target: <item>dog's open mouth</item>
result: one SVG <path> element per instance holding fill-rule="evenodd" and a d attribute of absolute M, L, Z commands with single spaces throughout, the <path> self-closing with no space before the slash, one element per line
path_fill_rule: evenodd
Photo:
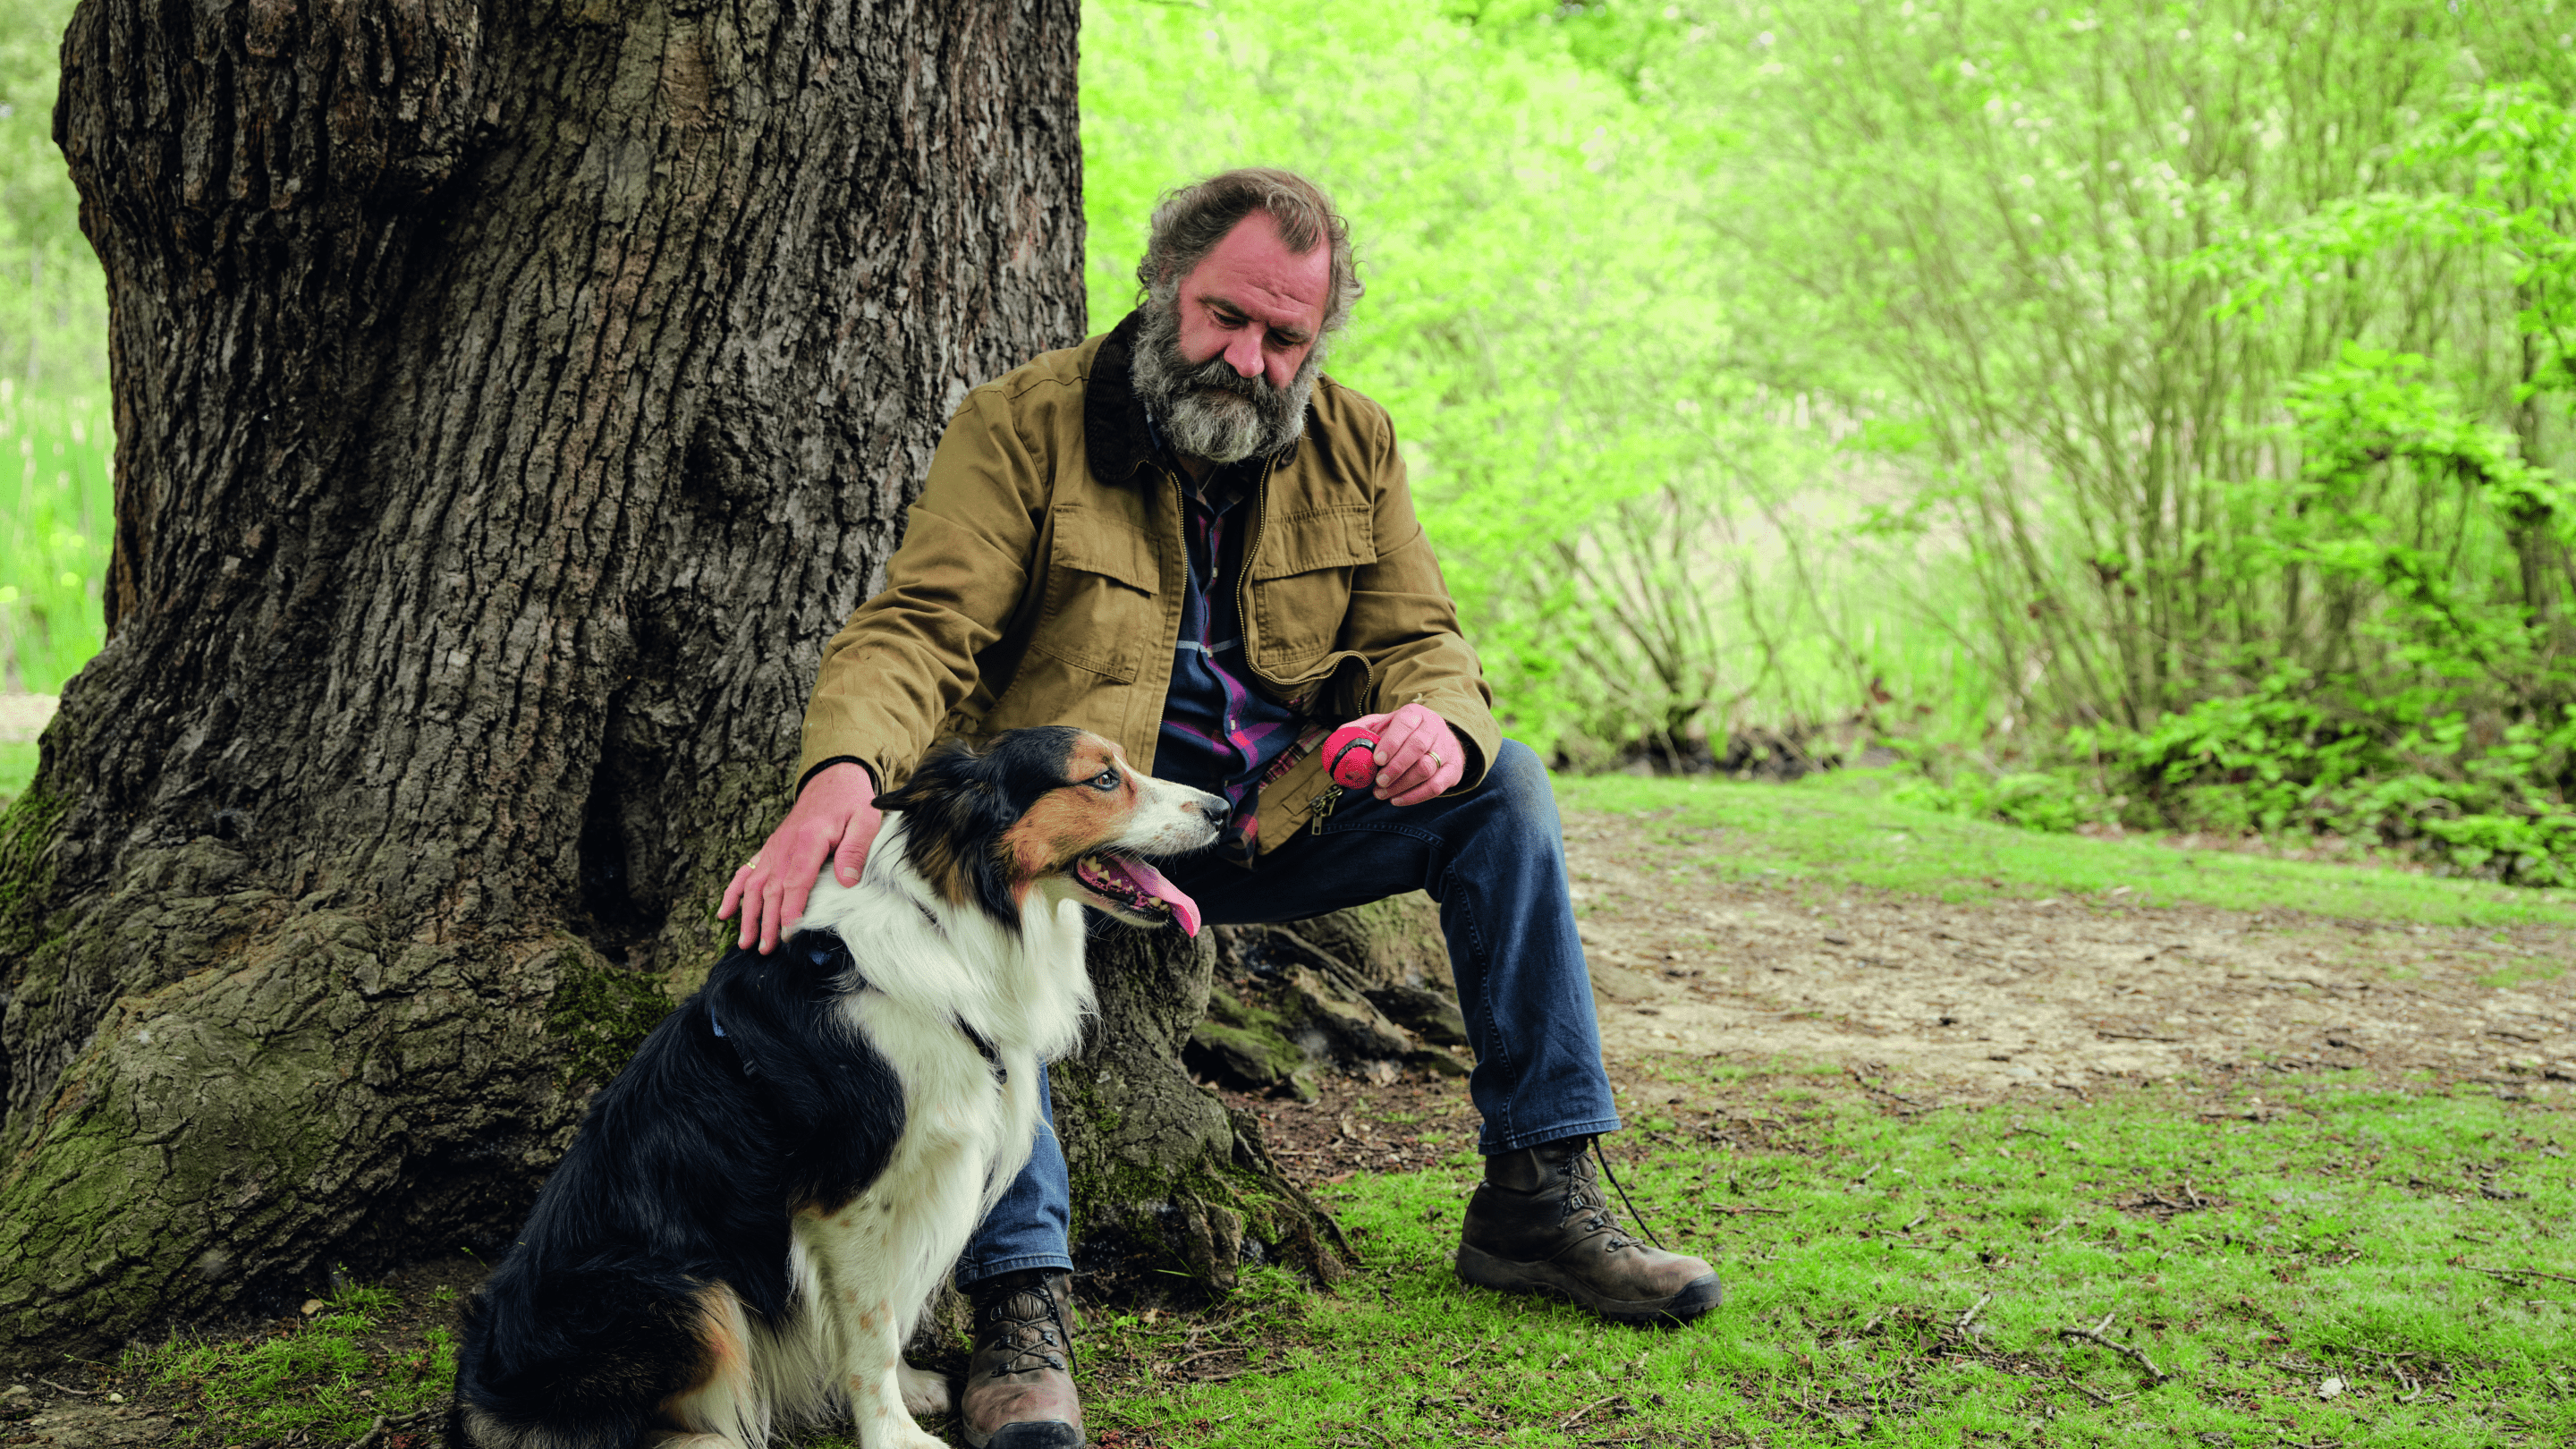
<path fill-rule="evenodd" d="M 1098 854 L 1078 858 L 1073 867 L 1074 878 L 1084 889 L 1146 919 L 1177 919 L 1187 934 L 1195 937 L 1201 923 L 1200 912 L 1194 901 L 1153 867 L 1135 858 L 1118 855 Z"/>

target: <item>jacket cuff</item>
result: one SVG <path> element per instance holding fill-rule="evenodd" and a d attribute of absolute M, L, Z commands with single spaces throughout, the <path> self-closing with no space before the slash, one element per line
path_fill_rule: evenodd
<path fill-rule="evenodd" d="M 859 765 L 869 776 L 872 794 L 883 793 L 883 774 L 876 766 L 856 756 L 842 755 L 825 758 L 812 764 L 799 776 L 790 799 L 801 795 L 802 791 L 816 775 L 836 764 L 850 763 Z"/>

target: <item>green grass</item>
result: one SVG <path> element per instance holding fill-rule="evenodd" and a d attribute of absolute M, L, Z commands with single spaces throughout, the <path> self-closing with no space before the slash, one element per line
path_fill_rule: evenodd
<path fill-rule="evenodd" d="M 2417 1097 L 2317 1083 L 2266 1086 L 2264 1107 L 2144 1093 L 2084 1106 L 1943 1110 L 1907 1120 L 1852 1103 L 1787 1113 L 1764 1147 L 1668 1146 L 1622 1176 L 1666 1238 L 1719 1264 L 1730 1301 L 1702 1322 L 1668 1333 L 1605 1326 L 1569 1306 L 1463 1290 L 1446 1268 L 1472 1166 L 1353 1181 L 1326 1194 L 1370 1259 L 1336 1296 L 1299 1298 L 1272 1290 L 1274 1320 L 1211 1336 L 1200 1321 L 1101 1314 L 1088 1333 L 1090 1414 L 1099 1442 L 1221 1446 L 1662 1443 L 2137 1443 L 2485 1445 L 2576 1442 L 2569 1283 L 2484 1276 L 2472 1268 L 2570 1270 L 2570 1129 L 2562 1117 L 2475 1094 Z M 1171 1385 L 1157 1367 L 1211 1346 L 1263 1340 L 1244 1372 L 1220 1382 Z M 2209 1206 L 2160 1221 L 2115 1205 L 2152 1189 L 2182 1201 L 2186 1179 Z M 2153 1383 L 2134 1362 L 2061 1331 L 2101 1323 L 2172 1378 Z"/>
<path fill-rule="evenodd" d="M 0 379 L 0 684 L 51 694 L 101 647 L 104 637 L 102 593 L 114 513 L 111 473 L 112 434 L 105 397 L 34 398 L 18 395 L 11 380 Z"/>
<path fill-rule="evenodd" d="M 1488 1444 L 2140 1444 L 2479 1446 L 2576 1442 L 2576 1285 L 2505 1270 L 2570 1274 L 2576 1126 L 2550 1106 L 2466 1090 L 2413 1094 L 2317 1076 L 2214 1089 L 2136 1089 L 2095 1100 L 1886 1114 L 1860 1099 L 1731 1074 L 1733 1114 L 1709 1118 L 1677 1102 L 1662 1142 L 1627 1141 L 1622 1178 L 1665 1240 L 1718 1264 L 1729 1301 L 1695 1325 L 1664 1331 L 1608 1326 L 1565 1304 L 1462 1289 L 1446 1266 L 1475 1163 L 1464 1151 L 1441 1168 L 1324 1188 L 1365 1259 L 1333 1293 L 1310 1293 L 1277 1269 L 1252 1269 L 1241 1292 L 1203 1313 L 1094 1308 L 1079 1337 L 1087 1416 L 1102 1449 Z M 381 1290 L 352 1289 L 297 1329 L 244 1340 L 179 1341 L 130 1355 L 115 1381 L 183 1399 L 183 1442 L 230 1444 L 302 1433 L 328 1444 L 439 1401 L 452 1383 L 453 1338 L 429 1326 L 389 1346 L 375 1319 L 397 1308 Z M 2100 1336 L 2169 1375 L 2064 1331 L 2104 1324 Z M 802 1436 L 806 1449 L 846 1446 L 829 1432 Z"/>
<path fill-rule="evenodd" d="M 1960 901 L 1998 896 L 2104 898 L 2125 887 L 2124 901 L 2165 905 L 2186 902 L 2247 911 L 2289 909 L 2335 917 L 2459 925 L 2576 924 L 2576 892 L 2505 887 L 2489 882 L 2207 851 L 2178 850 L 2147 839 L 2109 840 L 2028 831 L 1903 804 L 1888 797 L 1899 781 L 1885 773 L 1842 772 L 1785 785 L 1705 779 L 1653 779 L 1619 775 L 1560 778 L 1556 789 L 1563 809 L 1647 815 L 1675 848 L 1672 869 L 1780 885 L 1866 886 Z"/>
<path fill-rule="evenodd" d="M 232 1443 L 244 1437 L 269 1438 L 308 1433 L 326 1442 L 353 1440 L 365 1433 L 377 1416 L 402 1416 L 444 1401 L 453 1391 L 455 1343 L 450 1329 L 435 1326 L 394 1347 L 377 1336 L 379 1317 L 398 1307 L 394 1294 L 380 1287 L 352 1286 L 339 1290 L 311 1320 L 291 1330 L 245 1339 L 178 1340 L 130 1353 L 122 1368 L 157 1390 L 178 1392 L 181 1443 Z"/>

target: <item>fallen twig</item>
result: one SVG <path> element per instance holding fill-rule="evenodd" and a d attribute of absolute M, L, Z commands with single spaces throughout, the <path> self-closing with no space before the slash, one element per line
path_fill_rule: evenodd
<path fill-rule="evenodd" d="M 1992 1301 L 1995 1295 L 1988 1291 L 1958 1317 L 1953 1327 L 1959 1330 L 1966 1330 L 1984 1307 Z"/>
<path fill-rule="evenodd" d="M 38 1381 L 61 1392 L 83 1397 L 96 1397 L 99 1391 L 78 1389 L 57 1382 L 49 1378 L 39 1377 Z"/>
<path fill-rule="evenodd" d="M 421 1422 L 442 1411 L 444 1405 L 433 1405 L 399 1415 L 380 1415 L 375 1418 L 367 1433 L 351 1445 L 349 1449 L 379 1449 L 387 1440 L 390 1431 Z"/>
<path fill-rule="evenodd" d="M 2498 1270 L 2469 1267 L 2466 1271 L 2504 1278 L 2539 1278 L 2572 1283 L 2576 1283 L 2576 1277 L 2532 1269 L 2514 1269 Z"/>
<path fill-rule="evenodd" d="M 1902 1233 L 1910 1234 L 1917 1227 L 1927 1221 L 1929 1216 L 1928 1211 L 1919 1215 L 1898 1231 Z"/>
<path fill-rule="evenodd" d="M 2131 1397 L 2135 1397 L 2135 1393 L 2104 1396 L 2094 1391 L 2070 1378 L 2062 1381 L 2100 1406 L 2107 1406 Z"/>
<path fill-rule="evenodd" d="M 1593 1411 L 1622 1397 L 1622 1394 L 1613 1394 L 1581 1407 L 1560 1422 L 1560 1432 L 1569 1429 L 1577 1422 Z"/>
<path fill-rule="evenodd" d="M 2070 1328 L 2058 1330 L 2059 1336 L 2089 1341 L 2130 1360 L 2144 1370 L 2156 1385 L 2177 1376 L 2158 1369 L 2143 1351 L 2108 1340 L 2104 1335 L 2114 1315 L 2106 1313 L 2102 1319 L 2090 1328 Z"/>
<path fill-rule="evenodd" d="M 2040 1235 L 2038 1241 L 2044 1241 L 2053 1237 L 2075 1221 L 2071 1216 L 2065 1218 L 2055 1227 Z"/>

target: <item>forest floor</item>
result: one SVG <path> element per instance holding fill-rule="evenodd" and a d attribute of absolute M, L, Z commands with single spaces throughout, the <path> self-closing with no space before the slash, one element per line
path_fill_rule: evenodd
<path fill-rule="evenodd" d="M 1564 782 L 1568 846 L 1606 1050 L 1627 1122 L 1611 1153 L 1650 1227 L 1721 1267 L 1729 1305 L 1678 1333 L 1607 1329 L 1566 1306 L 1461 1292 L 1445 1267 L 1474 1167 L 1474 1114 L 1460 1081 L 1327 1079 L 1316 1103 L 1244 1096 L 1281 1163 L 1344 1218 L 1362 1255 L 1355 1277 L 1319 1296 L 1266 1269 L 1214 1308 L 1091 1304 L 1082 1377 L 1101 1446 L 1477 1444 L 2495 1444 L 2576 1439 L 2572 1157 L 2576 1147 L 2576 908 L 2565 895 L 2148 842 L 2043 837 L 1909 811 L 1851 784 L 1825 790 L 1612 779 Z M 0 1444 L 340 1445 L 371 1429 L 386 1449 L 426 1449 L 455 1300 L 481 1272 L 461 1257 L 317 1302 L 273 1325 L 150 1350 L 0 1399 Z"/>

